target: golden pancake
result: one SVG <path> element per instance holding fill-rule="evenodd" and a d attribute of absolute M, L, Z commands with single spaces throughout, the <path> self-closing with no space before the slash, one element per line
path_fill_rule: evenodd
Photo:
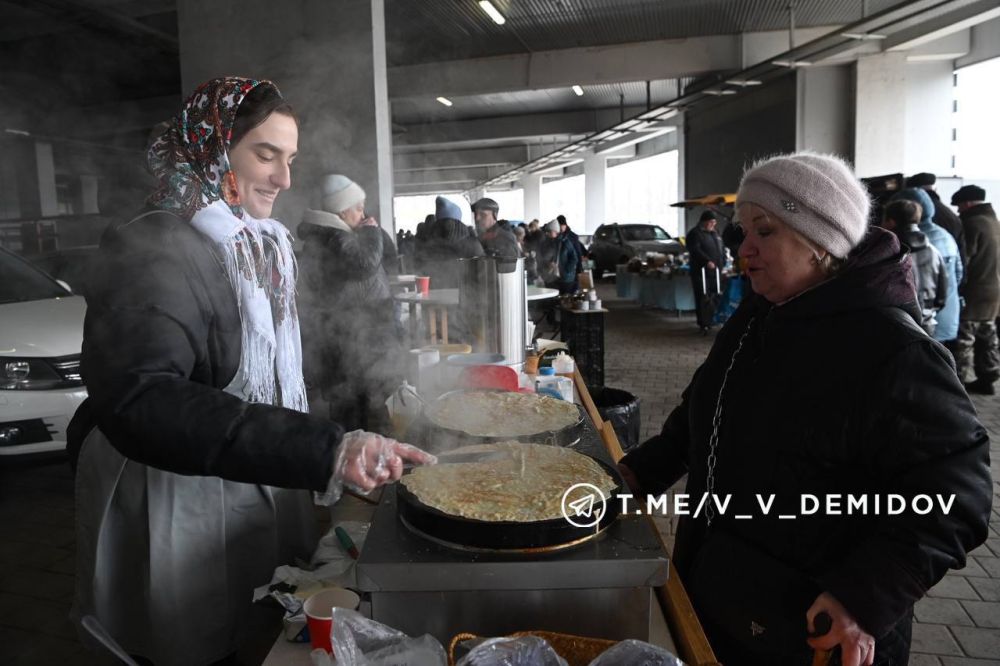
<path fill-rule="evenodd" d="M 407 489 L 423 503 L 447 514 L 483 521 L 533 522 L 563 517 L 562 498 L 567 489 L 578 483 L 588 483 L 599 488 L 608 499 L 617 482 L 592 458 L 563 447 L 510 441 L 464 447 L 453 452 L 462 454 L 483 453 L 485 459 L 480 462 L 447 463 L 447 455 L 441 455 L 439 464 L 416 468 L 401 481 Z M 566 499 L 568 503 L 587 495 L 587 490 L 579 489 Z"/>

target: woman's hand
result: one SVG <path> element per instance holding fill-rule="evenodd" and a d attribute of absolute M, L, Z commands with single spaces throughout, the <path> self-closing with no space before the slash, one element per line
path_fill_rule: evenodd
<path fill-rule="evenodd" d="M 618 463 L 618 469 L 629 488 L 635 496 L 642 494 L 640 484 L 633 470 L 623 463 Z"/>
<path fill-rule="evenodd" d="M 376 219 L 372 216 L 368 216 L 361 221 L 359 226 L 377 226 L 378 224 Z"/>
<path fill-rule="evenodd" d="M 345 486 L 359 492 L 366 493 L 381 485 L 398 480 L 402 475 L 404 463 L 409 462 L 416 464 L 433 464 L 437 462 L 436 457 L 427 453 L 416 447 L 373 433 L 357 430 L 345 435 L 338 449 L 334 472 L 334 479 L 342 481 Z"/>
<path fill-rule="evenodd" d="M 875 654 L 875 639 L 861 628 L 853 617 L 835 597 L 825 591 L 818 596 L 806 613 L 807 627 L 810 633 L 815 632 L 814 621 L 817 615 L 826 612 L 833 622 L 829 632 L 821 636 L 807 639 L 808 644 L 815 649 L 829 650 L 840 644 L 842 666 L 872 666 Z"/>

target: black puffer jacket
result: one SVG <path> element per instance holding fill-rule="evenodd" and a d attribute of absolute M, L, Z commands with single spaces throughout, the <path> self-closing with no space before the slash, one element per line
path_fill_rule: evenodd
<path fill-rule="evenodd" d="M 471 228 L 454 219 L 443 218 L 430 223 L 426 223 L 422 234 L 417 236 L 416 257 L 417 269 L 421 275 L 430 276 L 430 289 L 457 288 L 460 280 L 458 259 L 484 255 L 484 250 L 479 240 L 474 237 Z"/>
<path fill-rule="evenodd" d="M 818 588 L 834 595 L 876 639 L 885 635 L 948 570 L 964 566 L 966 553 L 985 540 L 991 502 L 988 436 L 955 373 L 950 354 L 908 319 L 915 315 L 911 268 L 894 235 L 875 227 L 851 256 L 839 276 L 777 307 L 758 296 L 744 302 L 724 328 L 660 433 L 623 458 L 646 491 L 660 493 L 687 472 L 687 491 L 696 499 L 706 490 L 708 448 L 713 418 L 725 371 L 735 356 L 723 396 L 714 492 L 735 494 L 727 513 L 712 523 L 814 578 Z M 874 516 L 800 516 L 794 520 L 777 520 L 777 514 L 800 514 L 801 495 L 851 494 L 956 495 L 949 514 Z M 705 518 L 681 519 L 674 559 L 682 578 L 689 575 L 705 537 Z M 770 517 L 763 518 L 753 493 L 777 494 Z M 754 520 L 734 520 L 736 514 L 754 514 Z M 745 331 L 747 335 L 738 354 L 734 354 Z"/>
<path fill-rule="evenodd" d="M 235 481 L 318 490 L 325 489 L 333 468 L 335 450 L 343 433 L 337 423 L 265 404 L 250 404 L 222 390 L 235 376 L 240 362 L 242 329 L 236 298 L 222 264 L 205 237 L 173 214 L 158 212 L 110 228 L 104 234 L 88 300 L 81 368 L 90 395 L 73 417 L 69 433 L 69 448 L 74 460 L 86 435 L 97 425 L 123 455 L 144 464 L 180 474 L 215 476 Z"/>
<path fill-rule="evenodd" d="M 322 211 L 307 210 L 297 232 L 304 244 L 300 264 L 299 292 L 306 376 L 310 386 L 318 386 L 328 400 L 350 398 L 361 392 L 370 396 L 378 403 L 399 384 L 402 374 L 401 344 L 397 334 L 387 276 L 384 268 L 386 235 L 378 226 L 362 226 L 353 230 L 336 215 Z"/>

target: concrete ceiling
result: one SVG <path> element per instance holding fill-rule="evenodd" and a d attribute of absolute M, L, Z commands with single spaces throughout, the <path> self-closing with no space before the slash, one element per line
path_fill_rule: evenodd
<path fill-rule="evenodd" d="M 507 22 L 497 26 L 473 0 L 385 0 L 389 89 L 393 115 L 394 167 L 397 193 L 465 190 L 482 181 L 504 182 L 533 165 L 556 163 L 574 149 L 630 139 L 621 122 L 647 112 L 652 121 L 673 118 L 672 99 L 686 106 L 711 100 L 703 90 L 741 72 L 758 79 L 783 72 L 769 60 L 791 49 L 789 25 L 795 23 L 795 58 L 808 56 L 816 62 L 848 61 L 861 53 L 910 47 L 963 21 L 975 21 L 1000 6 L 1000 0 L 795 0 L 507 0 L 493 0 Z M 141 149 L 150 128 L 175 111 L 181 97 L 175 0 L 0 0 L 0 96 L 0 124 L 46 134 Z M 862 31 L 888 33 L 883 44 L 840 38 L 837 27 L 851 25 Z M 807 53 L 801 48 L 832 31 L 832 35 Z M 454 103 L 448 108 L 434 99 L 444 95 Z M 583 96 L 572 93 L 572 85 L 582 86 Z"/>

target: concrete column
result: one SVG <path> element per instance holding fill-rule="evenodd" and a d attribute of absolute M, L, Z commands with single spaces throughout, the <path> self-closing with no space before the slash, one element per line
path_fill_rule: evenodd
<path fill-rule="evenodd" d="M 387 72 L 385 30 L 385 0 L 371 0 L 371 45 L 373 68 L 373 85 L 376 144 L 376 165 L 378 201 L 377 209 L 369 204 L 369 208 L 377 211 L 380 225 L 395 240 L 395 224 L 393 208 L 394 191 L 391 134 L 391 112 L 387 84 Z M 368 191 L 369 198 L 373 198 L 374 192 Z"/>
<path fill-rule="evenodd" d="M 529 222 L 534 219 L 540 219 L 541 201 L 541 186 L 542 178 L 541 174 L 531 174 L 530 173 L 521 177 L 519 181 L 523 192 L 524 202 L 524 220 Z"/>
<path fill-rule="evenodd" d="M 855 165 L 857 174 L 862 177 L 874 176 L 902 171 L 906 141 L 905 119 L 906 115 L 906 54 L 891 52 L 883 54 L 859 58 L 856 65 L 856 98 Z"/>
<path fill-rule="evenodd" d="M 79 214 L 94 214 L 99 213 L 98 200 L 98 177 L 94 175 L 83 174 L 79 176 L 78 187 L 78 197 L 74 207 L 74 211 Z"/>
<path fill-rule="evenodd" d="M 274 80 L 300 117 L 299 156 L 292 171 L 293 187 L 279 197 L 274 214 L 294 231 L 306 208 L 320 204 L 316 185 L 325 173 L 343 173 L 360 184 L 368 193 L 367 208 L 388 229 L 392 229 L 391 138 L 384 58 L 384 0 L 340 0 L 333 2 L 276 3 L 271 0 L 244 0 L 238 4 L 177 0 L 182 85 L 186 95 L 204 80 L 233 73 Z"/>
<path fill-rule="evenodd" d="M 17 173 L 17 185 L 20 217 L 28 219 L 54 216 L 58 214 L 58 210 L 53 149 L 52 144 L 43 141 L 25 140 L 16 143 L 14 149 L 19 167 Z"/>
<path fill-rule="evenodd" d="M 593 233 L 605 220 L 605 190 L 606 158 L 601 155 L 590 154 L 584 158 L 585 212 L 584 230 L 577 233 Z"/>
<path fill-rule="evenodd" d="M 834 153 L 853 161 L 854 153 L 854 123 L 853 74 L 850 66 L 811 67 L 797 70 L 796 129 L 796 150 L 809 150 L 826 153 Z"/>
<path fill-rule="evenodd" d="M 949 61 L 911 62 L 906 65 L 905 150 L 902 171 L 908 175 L 919 172 L 929 172 L 941 175 L 952 173 L 952 157 L 954 153 L 952 137 L 953 126 L 954 76 L 953 62 Z"/>

